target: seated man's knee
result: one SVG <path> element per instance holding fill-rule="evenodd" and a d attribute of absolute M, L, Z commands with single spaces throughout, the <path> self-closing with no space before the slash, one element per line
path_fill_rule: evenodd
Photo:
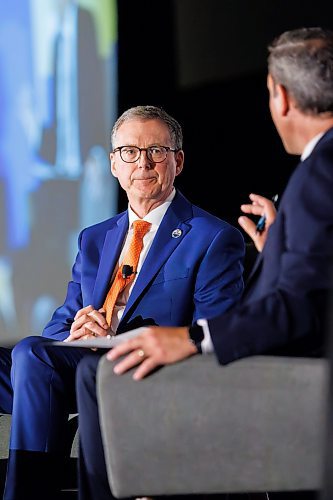
<path fill-rule="evenodd" d="M 21 365 L 28 365 L 35 362 L 35 360 L 39 360 L 39 352 L 43 352 L 42 351 L 45 345 L 45 338 L 38 336 L 30 336 L 23 339 L 17 343 L 13 349 L 12 354 L 13 366 L 19 363 Z"/>

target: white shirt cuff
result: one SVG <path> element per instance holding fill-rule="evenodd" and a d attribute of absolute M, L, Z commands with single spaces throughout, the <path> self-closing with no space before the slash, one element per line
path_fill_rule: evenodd
<path fill-rule="evenodd" d="M 214 348 L 211 337 L 207 320 L 205 319 L 198 319 L 197 324 L 203 328 L 204 338 L 201 343 L 202 354 L 203 353 L 210 353 L 214 352 Z"/>

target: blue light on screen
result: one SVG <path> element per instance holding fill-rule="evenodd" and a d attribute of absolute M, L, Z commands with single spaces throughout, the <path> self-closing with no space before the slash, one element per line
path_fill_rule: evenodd
<path fill-rule="evenodd" d="M 63 302 L 72 264 L 77 250 L 77 235 L 82 228 L 114 215 L 117 209 L 117 183 L 110 173 L 109 162 L 109 133 L 117 114 L 117 17 L 116 0 L 11 0 L 0 4 L 0 282 L 0 339 L 39 333 L 56 307 Z"/>

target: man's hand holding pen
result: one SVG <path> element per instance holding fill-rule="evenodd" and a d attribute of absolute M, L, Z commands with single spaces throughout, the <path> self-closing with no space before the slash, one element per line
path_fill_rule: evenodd
<path fill-rule="evenodd" d="M 244 204 L 240 206 L 243 213 L 259 216 L 261 217 L 256 225 L 249 217 L 243 216 L 239 217 L 238 221 L 240 225 L 253 241 L 258 251 L 261 252 L 264 246 L 269 228 L 276 218 L 276 209 L 274 204 L 277 203 L 278 195 L 276 195 L 270 200 L 262 196 L 252 193 L 249 196 L 252 203 L 250 204 Z"/>
<path fill-rule="evenodd" d="M 105 313 L 104 309 L 95 310 L 93 306 L 89 305 L 79 310 L 76 314 L 70 330 L 70 334 L 65 340 L 65 342 L 76 340 L 84 340 L 93 337 L 106 336 L 112 333 L 106 321 L 105 317 Z"/>

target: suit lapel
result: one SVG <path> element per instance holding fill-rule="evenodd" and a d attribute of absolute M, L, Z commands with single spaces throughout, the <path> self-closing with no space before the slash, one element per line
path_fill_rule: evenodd
<path fill-rule="evenodd" d="M 167 260 L 181 242 L 190 229 L 190 227 L 185 221 L 193 216 L 191 204 L 181 195 L 178 193 L 163 218 L 152 245 L 142 267 L 134 286 L 125 309 L 122 321 L 125 319 L 131 307 L 142 293 Z M 173 232 L 178 229 L 176 234 Z"/>
<path fill-rule="evenodd" d="M 116 221 L 114 225 L 106 234 L 95 284 L 93 295 L 93 304 L 98 309 L 102 306 L 109 287 L 113 271 L 118 261 L 128 227 L 128 214 L 127 212 Z"/>

